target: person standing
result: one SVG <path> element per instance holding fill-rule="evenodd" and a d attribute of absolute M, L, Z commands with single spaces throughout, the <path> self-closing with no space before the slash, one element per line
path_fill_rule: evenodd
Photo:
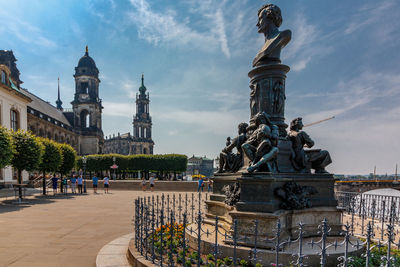
<path fill-rule="evenodd" d="M 78 192 L 81 194 L 83 194 L 83 189 L 82 191 L 83 187 L 83 179 L 82 175 L 80 175 L 77 180 L 78 186 Z"/>
<path fill-rule="evenodd" d="M 106 175 L 103 179 L 104 188 L 104 192 L 107 193 L 109 193 L 109 177 Z"/>
<path fill-rule="evenodd" d="M 67 196 L 68 181 L 67 177 L 66 179 L 65 177 L 62 181 L 64 190 L 64 192 Z"/>
<path fill-rule="evenodd" d="M 143 177 L 141 183 L 142 187 L 142 191 L 146 192 L 144 191 L 146 191 L 146 187 L 147 181 L 146 183 L 145 177 Z"/>
<path fill-rule="evenodd" d="M 149 178 L 151 192 L 155 191 L 154 190 L 155 184 L 155 180 L 154 176 L 151 176 L 150 179 Z"/>
<path fill-rule="evenodd" d="M 95 194 L 97 194 L 98 180 L 98 178 L 95 174 L 92 179 L 93 190 Z"/>
<path fill-rule="evenodd" d="M 214 180 L 210 179 L 208 181 L 208 192 L 211 192 L 212 190 L 213 185 L 213 181 Z"/>
<path fill-rule="evenodd" d="M 200 189 L 203 193 L 203 185 L 204 181 L 202 177 L 200 177 L 198 181 L 198 192 L 200 192 Z"/>
<path fill-rule="evenodd" d="M 76 180 L 76 175 L 73 175 L 70 180 L 71 182 L 71 190 L 73 194 L 76 194 L 76 182 L 77 178 Z"/>
<path fill-rule="evenodd" d="M 57 192 L 58 178 L 55 176 L 54 175 L 51 179 L 52 183 L 53 193 L 54 196 Z"/>

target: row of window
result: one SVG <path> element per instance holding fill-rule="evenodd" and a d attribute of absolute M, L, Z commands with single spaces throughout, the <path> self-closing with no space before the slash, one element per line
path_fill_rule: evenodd
<path fill-rule="evenodd" d="M 49 122 L 66 129 L 71 130 L 70 127 L 69 127 L 63 123 L 44 114 L 40 112 L 28 107 L 28 113 L 29 113 L 33 115 L 37 116 L 42 119 L 47 120 Z"/>

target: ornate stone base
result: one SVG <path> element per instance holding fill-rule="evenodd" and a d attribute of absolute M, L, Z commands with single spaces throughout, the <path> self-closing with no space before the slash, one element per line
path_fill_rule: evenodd
<path fill-rule="evenodd" d="M 220 174 L 215 176 L 213 193 L 207 203 L 208 210 L 206 223 L 215 225 L 215 216 L 219 217 L 220 226 L 227 231 L 232 233 L 234 219 L 237 220 L 238 235 L 242 245 L 251 247 L 254 243 L 255 231 L 255 221 L 259 222 L 257 228 L 258 236 L 272 238 L 279 220 L 281 228 L 281 238 L 289 238 L 294 239 L 298 236 L 297 231 L 300 223 L 304 224 L 305 237 L 321 236 L 316 232 L 322 221 L 326 219 L 331 229 L 331 235 L 338 236 L 341 229 L 341 211 L 337 209 L 337 202 L 334 196 L 334 178 L 332 174 L 315 174 L 281 173 L 277 174 L 265 173 L 237 173 L 235 174 Z M 224 203 L 225 197 L 222 191 L 223 186 L 237 182 L 240 184 L 240 199 L 233 208 Z M 285 199 L 276 192 L 283 189 L 288 183 L 293 186 L 293 192 L 288 192 Z M 259 239 L 259 246 L 267 248 L 275 246 L 264 238 L 264 242 Z M 312 191 L 312 194 L 307 194 L 307 190 Z"/>
<path fill-rule="evenodd" d="M 335 180 L 332 174 L 311 174 L 289 173 L 280 173 L 276 174 L 266 173 L 243 173 L 241 177 L 236 180 L 240 183 L 241 190 L 240 201 L 236 204 L 236 208 L 238 211 L 249 212 L 261 212 L 272 213 L 281 209 L 282 209 L 283 201 L 276 194 L 276 190 L 283 187 L 287 182 L 293 182 L 300 186 L 312 187 L 316 190 L 315 194 L 310 195 L 305 197 L 309 200 L 310 207 L 337 207 L 337 202 L 334 196 L 334 184 Z M 303 196 L 299 195 L 296 197 L 300 198 Z M 288 199 L 289 203 L 292 199 Z"/>

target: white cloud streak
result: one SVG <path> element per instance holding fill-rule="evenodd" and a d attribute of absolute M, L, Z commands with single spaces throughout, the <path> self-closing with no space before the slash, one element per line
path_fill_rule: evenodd
<path fill-rule="evenodd" d="M 204 51 L 215 51 L 219 47 L 224 55 L 228 58 L 230 57 L 230 50 L 228 44 L 228 40 L 225 29 L 225 24 L 222 10 L 218 9 L 215 13 L 204 13 L 204 17 L 208 18 L 207 25 L 210 31 L 201 32 L 191 28 L 188 21 L 178 21 L 176 11 L 168 9 L 163 12 L 157 12 L 151 9 L 150 4 L 144 0 L 130 0 L 135 11 L 129 12 L 129 19 L 137 26 L 139 37 L 154 45 L 163 45 L 195 47 Z"/>

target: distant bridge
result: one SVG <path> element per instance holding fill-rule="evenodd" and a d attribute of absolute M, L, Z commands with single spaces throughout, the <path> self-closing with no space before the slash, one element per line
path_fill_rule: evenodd
<path fill-rule="evenodd" d="M 390 188 L 400 190 L 400 181 L 398 180 L 351 180 L 347 181 L 336 181 L 335 186 L 335 191 L 354 192 L 364 193 L 364 192 L 376 189 Z"/>

